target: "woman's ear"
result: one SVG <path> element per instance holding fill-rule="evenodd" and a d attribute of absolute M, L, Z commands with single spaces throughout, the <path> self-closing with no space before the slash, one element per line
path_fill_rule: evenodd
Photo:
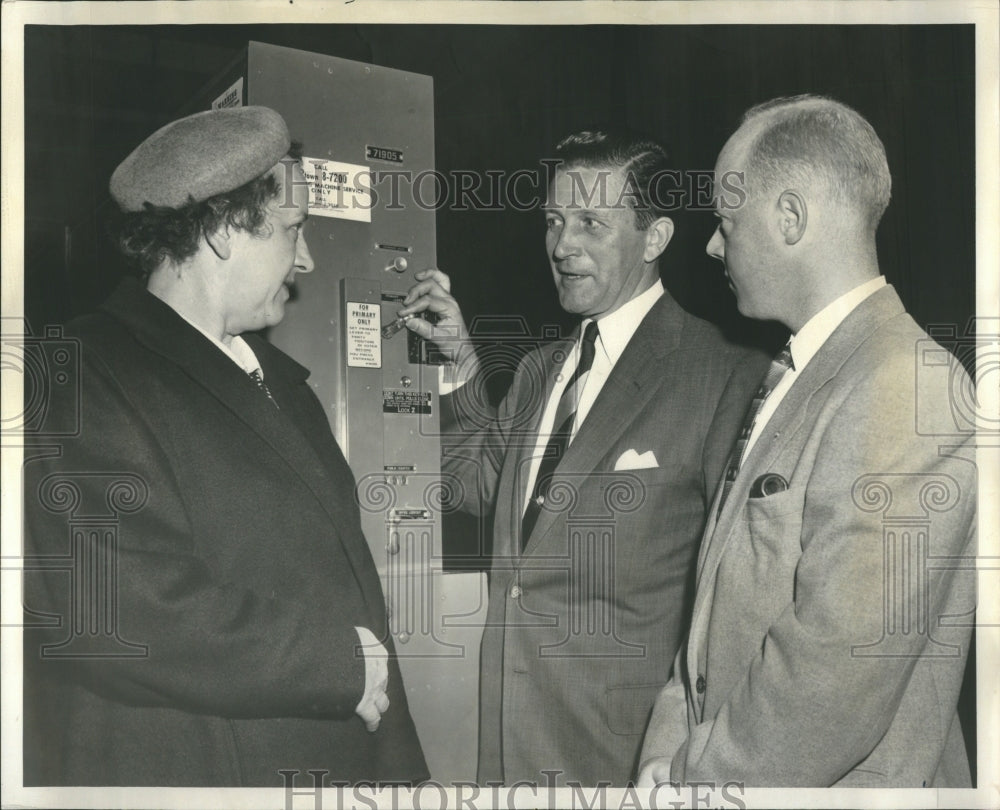
<path fill-rule="evenodd" d="M 218 228 L 210 232 L 206 232 L 204 236 L 206 242 L 212 249 L 219 259 L 224 261 L 229 259 L 232 251 L 230 229 L 225 225 L 220 225 Z"/>

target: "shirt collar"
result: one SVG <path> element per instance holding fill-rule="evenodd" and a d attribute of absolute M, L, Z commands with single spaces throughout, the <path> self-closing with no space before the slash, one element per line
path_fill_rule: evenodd
<path fill-rule="evenodd" d="M 255 354 L 243 338 L 237 335 L 233 337 L 228 346 L 204 329 L 198 324 L 188 318 L 183 313 L 173 310 L 190 325 L 204 336 L 247 374 L 257 371 L 263 380 L 263 371 Z"/>
<path fill-rule="evenodd" d="M 790 339 L 789 345 L 796 371 L 801 371 L 846 317 L 872 294 L 886 285 L 885 277 L 880 275 L 858 286 L 836 299 L 815 315 Z"/>
<path fill-rule="evenodd" d="M 603 350 L 611 365 L 615 365 L 640 324 L 656 303 L 664 295 L 664 288 L 661 281 L 658 280 L 646 290 L 613 312 L 599 319 L 599 347 Z"/>

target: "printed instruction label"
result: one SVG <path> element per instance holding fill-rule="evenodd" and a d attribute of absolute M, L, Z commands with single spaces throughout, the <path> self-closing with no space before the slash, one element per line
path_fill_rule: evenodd
<path fill-rule="evenodd" d="M 372 205 L 372 177 L 370 167 L 303 156 L 302 165 L 309 187 L 309 215 L 338 218 L 370 223 Z"/>
<path fill-rule="evenodd" d="M 412 508 L 410 509 L 392 509 L 390 512 L 390 521 L 417 520 L 430 520 L 431 516 L 429 510 L 420 508 Z"/>
<path fill-rule="evenodd" d="M 212 102 L 212 109 L 215 110 L 219 109 L 244 106 L 242 105 L 244 77 L 240 76 L 233 84 Z"/>
<path fill-rule="evenodd" d="M 386 389 L 383 392 L 383 413 L 410 414 L 431 414 L 431 392 L 424 392 L 408 390 Z"/>
<path fill-rule="evenodd" d="M 349 367 L 372 368 L 382 368 L 380 328 L 381 308 L 379 304 L 348 301 L 346 305 L 346 316 L 347 360 Z"/>

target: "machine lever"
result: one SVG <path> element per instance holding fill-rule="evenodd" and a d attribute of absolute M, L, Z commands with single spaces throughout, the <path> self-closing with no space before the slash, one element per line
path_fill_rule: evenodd
<path fill-rule="evenodd" d="M 400 317 L 382 327 L 381 333 L 383 340 L 389 340 L 404 328 L 407 321 L 415 316 L 412 314 Z"/>

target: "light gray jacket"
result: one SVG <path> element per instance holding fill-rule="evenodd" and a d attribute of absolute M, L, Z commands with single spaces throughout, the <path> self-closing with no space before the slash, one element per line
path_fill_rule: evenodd
<path fill-rule="evenodd" d="M 845 319 L 804 369 L 775 412 L 742 467 L 717 522 L 709 520 L 700 554 L 692 628 L 651 717 L 641 757 L 672 756 L 671 781 L 737 781 L 749 786 L 967 787 L 971 777 L 956 709 L 973 624 L 976 487 L 972 434 L 955 428 L 955 412 L 968 381 L 960 367 L 915 324 L 890 286 L 872 295 Z M 779 473 L 789 488 L 766 497 L 750 497 L 751 485 L 765 473 Z"/>

